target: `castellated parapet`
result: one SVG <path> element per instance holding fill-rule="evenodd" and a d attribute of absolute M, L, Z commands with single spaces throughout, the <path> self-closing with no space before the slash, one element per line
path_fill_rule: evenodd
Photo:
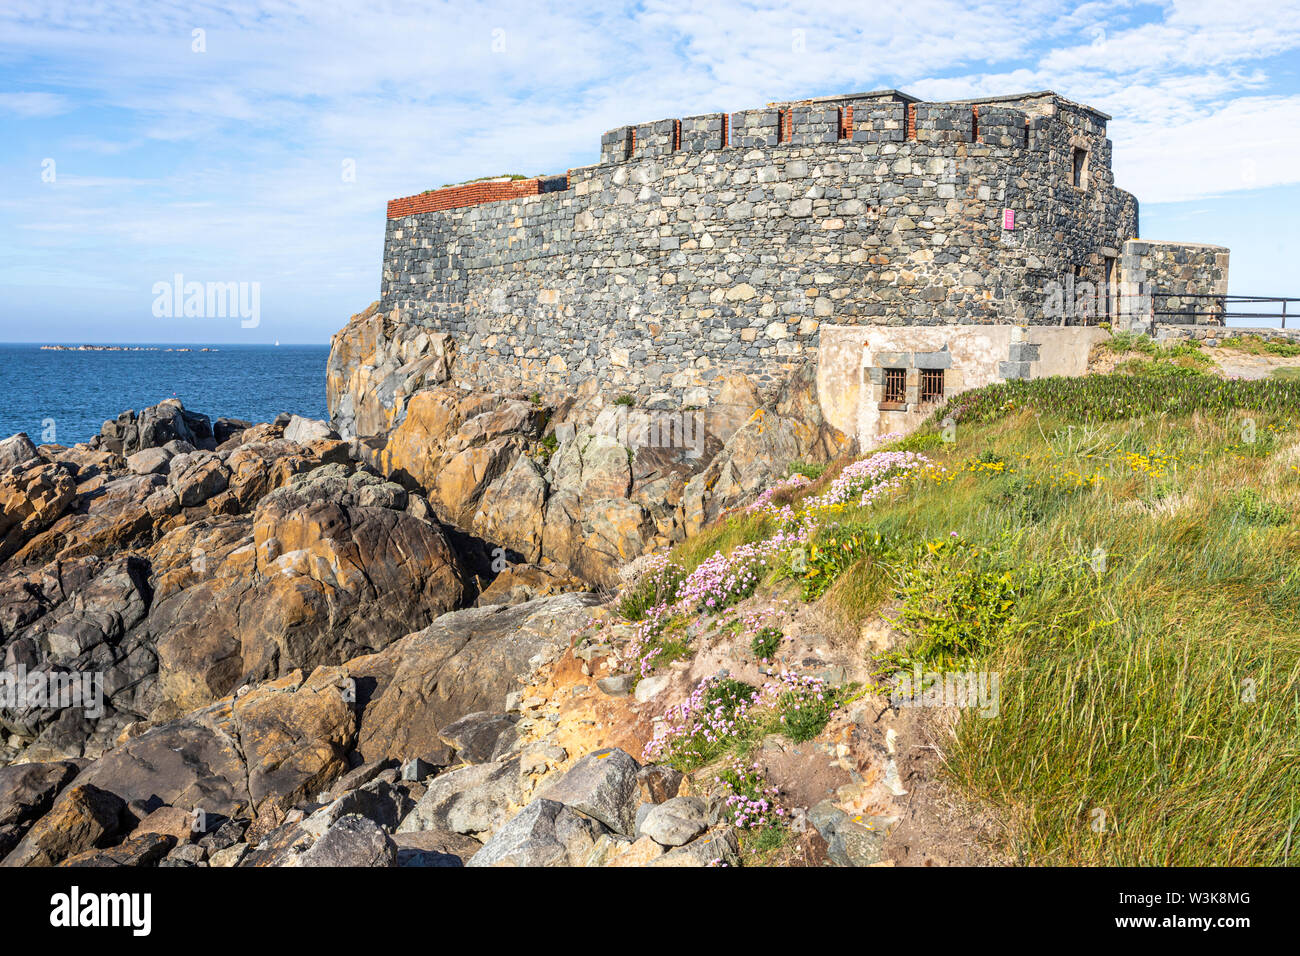
<path fill-rule="evenodd" d="M 720 373 L 742 371 L 764 390 L 776 387 L 794 367 L 816 359 L 823 326 L 1050 325 L 1061 321 L 1044 312 L 1045 288 L 1067 276 L 1099 284 L 1114 278 L 1124 242 L 1138 235 L 1138 202 L 1113 184 L 1107 115 L 1049 92 L 947 103 L 928 103 L 892 90 L 636 124 L 609 131 L 600 138 L 600 163 L 551 178 L 470 184 L 390 202 L 380 307 L 408 323 L 455 334 L 461 378 L 493 387 L 566 388 L 592 378 L 614 393 L 681 396 L 707 391 Z"/>

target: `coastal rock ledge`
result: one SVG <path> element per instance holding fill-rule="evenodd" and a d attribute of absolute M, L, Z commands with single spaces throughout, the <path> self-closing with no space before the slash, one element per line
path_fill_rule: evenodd
<path fill-rule="evenodd" d="M 743 377 L 721 382 L 720 398 L 672 441 L 652 440 L 661 409 L 591 393 L 546 396 L 476 390 L 457 380 L 454 342 L 425 332 L 400 331 L 372 309 L 337 336 L 329 368 L 330 422 L 283 415 L 267 423 L 208 418 L 172 400 L 112 419 L 86 444 L 38 446 L 22 433 L 0 441 L 0 646 L 6 683 L 0 696 L 0 860 L 4 865 L 215 866 L 705 865 L 734 859 L 737 843 L 718 808 L 679 790 L 681 774 L 637 760 L 647 729 L 631 696 L 604 691 L 621 681 L 619 648 L 596 651 L 581 635 L 617 620 L 609 602 L 637 557 L 681 542 L 773 481 L 793 458 L 823 462 L 847 450 L 848 441 L 820 420 L 810 376 L 796 376 L 766 408 Z M 623 730 L 572 734 L 542 699 L 523 692 L 567 674 L 566 698 L 594 710 L 571 726 Z"/>

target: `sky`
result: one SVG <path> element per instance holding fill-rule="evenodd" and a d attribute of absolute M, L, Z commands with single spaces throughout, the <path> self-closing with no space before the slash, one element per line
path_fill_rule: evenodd
<path fill-rule="evenodd" d="M 386 200 L 483 175 L 556 173 L 598 161 L 600 133 L 615 126 L 816 96 L 894 88 L 933 101 L 1051 89 L 1110 114 L 1116 183 L 1140 199 L 1142 237 L 1225 244 L 1232 248 L 1230 292 L 1300 297 L 1300 0 L 1212 2 L 848 2 L 778 3 L 759 0 L 441 3 L 224 0 L 218 3 L 3 0 L 0 20 L 0 342 L 321 343 L 378 296 Z M 186 283 L 237 283 L 246 307 L 225 317 L 170 314 L 177 275 Z"/>

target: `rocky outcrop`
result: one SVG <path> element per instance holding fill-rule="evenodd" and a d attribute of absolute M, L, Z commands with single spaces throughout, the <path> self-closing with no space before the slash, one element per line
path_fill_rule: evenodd
<path fill-rule="evenodd" d="M 384 434 L 401 421 L 408 397 L 421 389 L 447 382 L 454 357 L 454 341 L 450 336 L 401 323 L 397 315 L 378 313 L 376 303 L 350 319 L 348 325 L 333 336 L 326 374 L 327 400 L 334 426 L 344 438 Z"/>
<path fill-rule="evenodd" d="M 75 777 L 79 768 L 73 761 L 59 761 L 50 763 L 29 763 L 0 768 L 0 861 L 13 849 L 33 822 L 45 815 L 62 789 Z"/>
<path fill-rule="evenodd" d="M 68 508 L 76 494 L 76 485 L 68 471 L 57 464 L 39 461 L 21 463 L 0 477 L 0 563 L 17 552 L 30 537 L 50 526 Z"/>
<path fill-rule="evenodd" d="M 511 606 L 498 605 L 449 613 L 377 652 L 253 683 L 236 693 L 170 720 L 159 715 L 122 724 L 97 759 L 0 767 L 0 857 L 6 865 L 145 866 L 317 866 L 462 865 L 525 804 L 532 775 L 547 767 L 532 754 L 525 765 L 510 703 L 518 688 L 562 657 L 598 602 L 594 594 L 564 594 Z M 40 620 L 55 620 L 99 606 L 88 589 L 116 579 L 122 587 L 139 586 L 137 556 L 122 556 L 116 578 L 106 569 Z M 309 512 L 314 492 L 291 483 L 275 499 L 294 503 L 293 513 Z M 188 589 L 177 568 L 157 589 L 182 594 Z M 155 551 L 160 566 L 185 549 L 174 546 Z M 350 502 L 345 491 L 328 500 Z M 136 613 L 121 621 L 129 630 Z M 318 482 L 340 477 L 329 471 Z"/>
<path fill-rule="evenodd" d="M 495 606 L 462 610 L 442 616 L 425 628 L 400 640 L 379 654 L 349 662 L 348 671 L 360 684 L 367 683 L 373 688 L 368 706 L 362 715 L 357 748 L 363 760 L 414 757 L 437 752 L 444 744 L 441 730 L 471 712 L 499 712 L 519 682 L 559 656 L 569 646 L 571 633 L 584 625 L 599 600 L 596 595 L 578 593 L 540 599 L 512 607 Z"/>
<path fill-rule="evenodd" d="M 617 586 L 617 569 L 639 555 L 678 543 L 777 478 L 791 460 L 828 461 L 845 449 L 849 440 L 821 418 L 811 369 L 796 375 L 766 408 L 748 377 L 728 374 L 693 392 L 700 407 L 685 407 L 665 395 L 650 396 L 644 407 L 629 407 L 587 386 L 575 395 L 507 395 L 475 390 L 472 375 L 459 381 L 453 340 L 406 322 L 399 312 L 380 314 L 373 307 L 355 317 L 334 337 L 329 366 L 329 404 L 333 425 L 341 435 L 360 438 L 370 460 L 385 475 L 426 496 L 439 520 L 503 551 L 510 565 L 550 563 L 596 586 Z"/>
<path fill-rule="evenodd" d="M 637 708 L 680 690 L 665 672 L 632 689 L 630 625 L 593 642 L 586 635 L 610 614 L 591 587 L 616 588 L 629 561 L 682 540 L 765 486 L 794 458 L 825 460 L 841 452 L 846 439 L 821 421 L 808 380 L 796 380 L 766 409 L 745 379 L 721 381 L 708 409 L 636 408 L 593 394 L 549 398 L 468 390 L 455 383 L 453 343 L 370 311 L 338 335 L 331 361 L 331 423 L 286 415 L 264 424 L 210 420 L 171 402 L 120 416 L 86 446 L 36 446 L 16 435 L 0 451 L 0 646 L 6 667 L 20 666 L 52 687 L 84 674 L 98 681 L 87 698 L 0 708 L 0 856 L 7 865 L 131 866 L 706 865 L 734 860 L 738 842 L 714 804 L 687 788 L 678 772 L 634 760 L 651 729 Z M 565 718 L 568 699 L 521 693 L 559 673 L 568 674 L 583 716 Z"/>
<path fill-rule="evenodd" d="M 21 440 L 4 446 L 14 465 L 0 476 L 0 652 L 6 665 L 50 687 L 91 678 L 93 700 L 50 699 L 13 707 L 0 702 L 0 759 L 44 760 L 101 754 L 135 721 L 173 717 L 210 703 L 244 683 L 272 679 L 374 652 L 473 598 L 469 576 L 457 551 L 425 501 L 351 457 L 348 446 L 301 419 L 296 430 L 303 443 L 281 437 L 294 420 L 231 430 L 218 450 L 205 416 L 189 413 L 177 402 L 165 402 L 136 416 L 125 413 L 88 446 L 40 446 L 34 458 Z M 140 456 L 157 455 L 158 467 L 139 468 Z"/>
<path fill-rule="evenodd" d="M 13 468 L 38 458 L 38 453 L 36 447 L 25 433 L 21 432 L 0 441 L 0 473 L 6 472 Z"/>
<path fill-rule="evenodd" d="M 56 864 L 74 854 L 109 845 L 127 829 L 127 816 L 125 803 L 114 794 L 86 784 L 76 784 L 63 794 L 48 813 L 39 819 L 3 861 L 4 866 L 46 866 Z"/>
<path fill-rule="evenodd" d="M 142 450 L 162 447 L 173 442 L 182 442 L 194 448 L 210 450 L 215 449 L 216 443 L 210 419 L 207 415 L 186 410 L 178 399 L 168 399 L 137 414 L 134 410 L 123 412 L 116 420 L 104 422 L 99 434 L 89 443 L 91 448 L 104 450 L 127 457 Z"/>

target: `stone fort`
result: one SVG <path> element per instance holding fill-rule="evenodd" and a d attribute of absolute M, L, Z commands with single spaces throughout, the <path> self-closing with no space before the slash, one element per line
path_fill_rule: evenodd
<path fill-rule="evenodd" d="M 1162 306 L 1226 292 L 1228 249 L 1214 246 L 1139 240 L 1137 199 L 1114 184 L 1106 114 L 1051 92 L 937 103 L 888 89 L 623 126 L 600 137 L 600 162 L 550 177 L 477 181 L 389 202 L 380 307 L 402 325 L 451 334 L 455 339 L 457 376 L 464 382 L 501 388 L 570 390 L 585 381 L 649 407 L 705 407 L 722 375 L 741 372 L 768 396 L 799 366 L 814 365 L 826 417 L 844 431 L 863 436 L 907 428 L 948 395 L 993 381 L 1084 372 L 1089 348 L 1111 328 L 1146 328 Z"/>

